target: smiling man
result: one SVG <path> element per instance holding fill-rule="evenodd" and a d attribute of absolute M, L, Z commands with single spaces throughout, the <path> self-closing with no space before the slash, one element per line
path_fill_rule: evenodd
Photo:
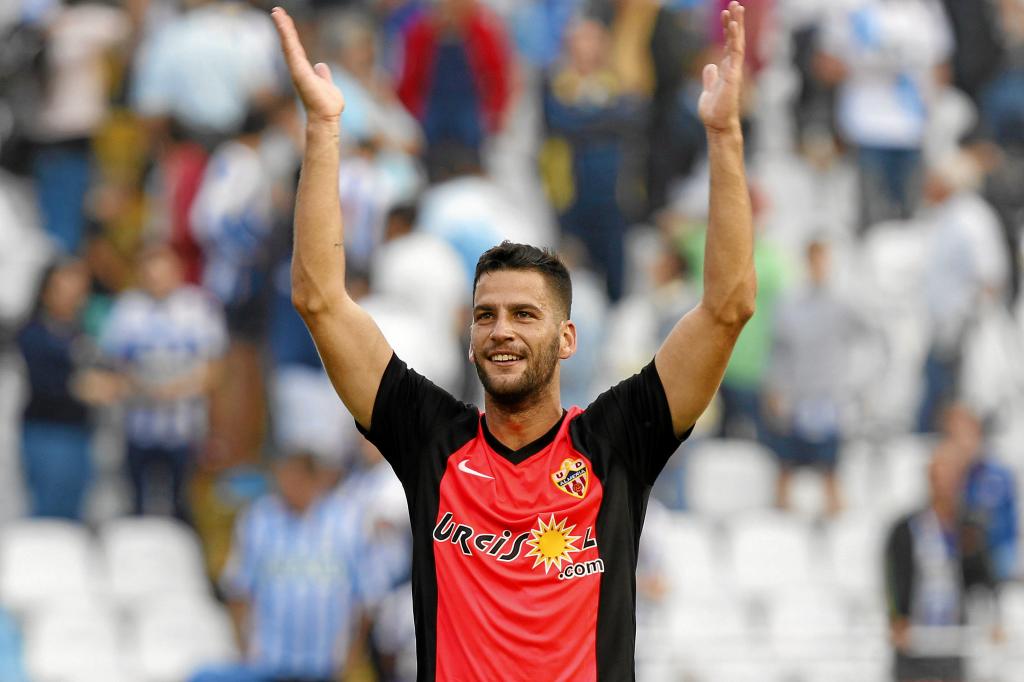
<path fill-rule="evenodd" d="M 585 409 L 560 405 L 559 362 L 572 356 L 577 343 L 568 273 L 555 254 L 531 246 L 505 243 L 483 253 L 476 267 L 470 355 L 485 390 L 485 412 L 460 402 L 411 369 L 397 357 L 368 314 L 353 301 L 344 288 L 344 236 L 337 190 L 339 117 L 345 102 L 324 64 L 310 65 L 289 17 L 279 8 L 273 14 L 293 80 L 307 111 L 307 141 L 295 215 L 295 247 L 292 266 L 293 299 L 312 334 L 334 386 L 361 429 L 386 457 L 406 489 L 414 537 L 413 582 L 419 680 L 629 680 L 634 678 L 635 578 L 638 544 L 650 489 L 657 475 L 714 396 L 738 334 L 753 312 L 755 288 L 751 221 L 738 116 L 744 53 L 743 8 L 734 1 L 721 17 L 726 46 L 722 63 L 705 67 L 699 112 L 707 130 L 711 183 L 703 299 L 677 323 L 653 359 L 641 372 L 610 389 Z"/>

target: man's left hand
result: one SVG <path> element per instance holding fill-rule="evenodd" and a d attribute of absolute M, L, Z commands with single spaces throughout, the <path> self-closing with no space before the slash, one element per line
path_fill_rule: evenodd
<path fill-rule="evenodd" d="M 698 110 L 700 118 L 709 132 L 730 132 L 739 130 L 740 97 L 742 85 L 745 48 L 744 7 L 734 0 L 720 15 L 725 39 L 724 57 L 719 65 L 709 64 L 705 66 L 702 74 L 703 90 L 698 102 Z"/>

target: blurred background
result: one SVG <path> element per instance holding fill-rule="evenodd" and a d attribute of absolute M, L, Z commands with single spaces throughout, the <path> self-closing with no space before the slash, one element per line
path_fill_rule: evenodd
<path fill-rule="evenodd" d="M 215 682 L 415 679 L 408 519 L 402 490 L 379 454 L 361 438 L 330 387 L 308 334 L 289 303 L 291 221 L 304 126 L 263 0 L 0 0 L 0 681 L 5 682 Z M 1005 0 L 747 0 L 748 60 L 743 122 L 757 234 L 758 312 L 742 334 L 718 398 L 662 474 L 651 498 L 638 572 L 637 678 L 648 682 L 1024 681 L 1024 606 L 1017 502 L 1024 465 L 1024 349 L 1020 234 L 1024 219 L 1024 1 Z M 286 0 L 312 60 L 326 62 L 346 96 L 339 189 L 345 221 L 349 287 L 405 361 L 457 396 L 482 405 L 478 382 L 465 357 L 472 269 L 480 252 L 504 239 L 555 247 L 572 270 L 580 352 L 562 367 L 563 403 L 581 405 L 648 362 L 674 322 L 700 299 L 708 188 L 703 130 L 696 113 L 700 69 L 720 56 L 719 0 Z"/>

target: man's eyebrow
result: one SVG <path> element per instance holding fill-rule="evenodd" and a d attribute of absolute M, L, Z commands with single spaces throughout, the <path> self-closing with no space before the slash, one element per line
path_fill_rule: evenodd
<path fill-rule="evenodd" d="M 473 311 L 484 310 L 492 310 L 503 307 L 513 310 L 534 310 L 539 312 L 543 312 L 544 308 L 536 303 L 520 302 L 521 303 L 498 304 L 482 303 L 474 305 Z"/>

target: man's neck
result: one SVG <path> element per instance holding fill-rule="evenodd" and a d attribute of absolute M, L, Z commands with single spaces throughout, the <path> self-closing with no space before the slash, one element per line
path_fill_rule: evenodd
<path fill-rule="evenodd" d="M 933 501 L 932 508 L 939 523 L 942 528 L 947 531 L 951 531 L 956 528 L 958 517 L 958 507 L 954 504 L 945 504 L 937 501 Z"/>
<path fill-rule="evenodd" d="M 487 427 L 491 434 L 501 443 L 512 450 L 518 450 L 536 440 L 549 431 L 562 416 L 563 411 L 559 397 L 560 393 L 557 384 L 551 390 L 545 391 L 543 395 L 516 405 L 505 405 L 495 401 L 490 396 L 485 394 L 485 404 Z"/>

